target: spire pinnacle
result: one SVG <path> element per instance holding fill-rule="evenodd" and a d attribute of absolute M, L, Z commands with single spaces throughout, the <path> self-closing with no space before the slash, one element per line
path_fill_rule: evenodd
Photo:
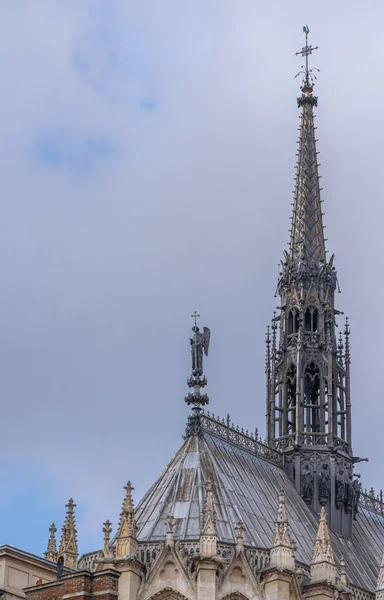
<path fill-rule="evenodd" d="M 55 525 L 56 524 L 52 523 L 49 529 L 50 534 L 47 546 L 47 549 L 45 553 L 44 552 L 44 557 L 48 560 L 53 562 L 57 562 L 57 558 L 58 556 L 57 551 L 57 547 L 56 538 L 55 534 L 57 530 Z"/>
<path fill-rule="evenodd" d="M 237 524 L 235 530 L 236 528 L 236 537 L 237 541 L 236 546 L 237 552 L 243 551 L 244 549 L 243 538 L 244 540 L 244 533 L 245 529 L 243 521 L 239 520 Z"/>
<path fill-rule="evenodd" d="M 78 556 L 77 533 L 75 522 L 75 518 L 74 509 L 76 505 L 71 497 L 66 505 L 67 511 L 64 525 L 62 529 L 62 536 L 58 553 L 58 558 L 63 558 L 63 565 L 69 568 L 76 569 Z"/>
<path fill-rule="evenodd" d="M 116 538 L 116 557 L 124 557 L 136 554 L 137 547 L 136 530 L 135 513 L 133 505 L 132 494 L 133 488 L 129 480 L 124 488 L 126 492 L 122 507 Z"/>
<path fill-rule="evenodd" d="M 270 554 L 271 566 L 282 568 L 294 569 L 294 545 L 291 538 L 285 503 L 285 495 L 284 490 L 281 489 L 279 495 L 279 501 L 271 550 Z"/>
<path fill-rule="evenodd" d="M 311 573 L 312 583 L 325 580 L 329 581 L 335 585 L 336 579 L 336 570 L 334 557 L 331 543 L 330 534 L 326 518 L 326 514 L 324 506 L 321 507 L 320 518 L 319 525 L 314 547 L 314 552 L 311 567 Z"/>
<path fill-rule="evenodd" d="M 216 531 L 216 519 L 213 504 L 213 484 L 211 479 L 209 478 L 206 483 L 206 493 L 205 504 L 202 515 L 202 523 L 200 539 L 200 545 L 201 553 L 205 556 L 212 556 L 216 555 L 217 538 Z"/>
<path fill-rule="evenodd" d="M 174 545 L 173 530 L 174 521 L 174 517 L 172 515 L 168 515 L 168 516 L 165 522 L 166 530 L 166 545 L 169 547 L 173 547 Z"/>

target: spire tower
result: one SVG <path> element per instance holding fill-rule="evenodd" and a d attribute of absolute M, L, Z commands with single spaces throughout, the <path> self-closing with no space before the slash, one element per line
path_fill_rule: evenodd
<path fill-rule="evenodd" d="M 304 26 L 305 46 L 297 54 L 306 59 L 298 75 L 302 76 L 301 94 L 297 101 L 300 112 L 300 123 L 291 231 L 288 251 L 284 252 L 277 288 L 280 299 L 280 313 L 272 319 L 272 339 L 267 335 L 266 372 L 266 426 L 267 444 L 284 452 L 286 469 L 306 502 L 317 515 L 326 504 L 332 529 L 350 538 L 352 531 L 352 514 L 354 510 L 353 489 L 353 462 L 351 432 L 351 421 L 349 327 L 345 330 L 345 343 L 338 341 L 336 317 L 340 312 L 335 307 L 335 294 L 339 289 L 333 254 L 327 261 L 322 211 L 314 120 L 314 110 L 319 101 L 313 93 L 317 70 L 309 65 L 309 58 L 317 48 L 308 43 L 309 28 Z M 312 458 L 315 450 L 317 463 Z"/>

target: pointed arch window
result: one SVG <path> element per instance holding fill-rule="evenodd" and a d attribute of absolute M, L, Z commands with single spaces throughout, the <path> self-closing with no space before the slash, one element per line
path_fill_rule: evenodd
<path fill-rule="evenodd" d="M 304 324 L 305 331 L 312 332 L 317 332 L 318 330 L 318 313 L 317 309 L 313 307 L 310 307 L 305 311 Z"/>
<path fill-rule="evenodd" d="M 299 330 L 299 315 L 297 309 L 293 309 L 289 311 L 288 316 L 288 334 L 294 334 L 298 332 Z"/>
<path fill-rule="evenodd" d="M 287 408 L 286 415 L 286 430 L 287 434 L 295 433 L 296 429 L 296 366 L 292 363 L 287 370 L 286 377 L 286 404 Z"/>
<path fill-rule="evenodd" d="M 320 371 L 319 366 L 314 362 L 312 361 L 306 365 L 304 376 L 304 401 L 303 405 L 304 411 L 304 430 L 307 432 L 317 433 L 321 431 L 320 412 Z"/>

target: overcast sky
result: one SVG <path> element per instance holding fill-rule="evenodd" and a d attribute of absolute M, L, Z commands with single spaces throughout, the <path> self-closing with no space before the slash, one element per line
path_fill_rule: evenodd
<path fill-rule="evenodd" d="M 370 462 L 357 465 L 364 487 L 383 487 L 383 218 L 383 37 L 384 5 L 382 0 L 274 0 L 2 0 L 0 16 L 0 132 L 0 371 L 1 447 L 0 541 L 42 554 L 52 519 L 60 531 L 69 495 L 76 500 L 80 553 L 102 547 L 102 522 L 109 517 L 116 526 L 126 480 L 132 479 L 137 502 L 180 446 L 188 412 L 184 399 L 190 363 L 189 340 L 192 313 L 196 308 L 212 331 L 211 351 L 206 363 L 211 410 L 250 430 L 257 426 L 264 432 L 264 331 L 276 305 L 277 264 L 288 241 L 297 134 L 300 59 L 294 55 L 303 45 L 302 26 L 308 22 L 312 44 L 320 46 L 311 63 L 321 70 L 316 88 L 319 101 L 317 121 L 328 250 L 335 252 L 341 290 L 336 306 L 351 318 L 353 429 L 355 454 L 370 457 Z"/>

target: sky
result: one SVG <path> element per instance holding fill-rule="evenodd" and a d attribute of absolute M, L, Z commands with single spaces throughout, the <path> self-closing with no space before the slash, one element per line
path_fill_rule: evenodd
<path fill-rule="evenodd" d="M 131 479 L 137 503 L 180 446 L 189 409 L 184 402 L 190 365 L 189 337 L 194 309 L 212 332 L 210 354 L 205 363 L 211 411 L 251 430 L 256 426 L 264 432 L 264 332 L 278 301 L 274 298 L 278 264 L 288 240 L 297 135 L 300 58 L 294 55 L 304 44 L 302 25 L 309 24 L 311 44 L 320 46 L 311 63 L 320 69 L 316 86 L 318 135 L 328 251 L 334 253 L 342 293 L 337 296 L 337 308 L 351 317 L 353 429 L 354 454 L 371 459 L 357 466 L 365 487 L 384 488 L 383 468 L 382 299 L 384 294 L 383 261 L 383 143 L 384 48 L 382 34 L 383 0 L 262 1 L 250 0 L 5 0 L 1 3 L 0 62 L 0 370 L 1 448 L 0 541 L 40 555 L 45 549 L 52 520 L 61 531 L 68 497 L 75 498 L 80 553 L 102 547 L 102 522 L 109 518 L 116 528 L 126 481 Z"/>

